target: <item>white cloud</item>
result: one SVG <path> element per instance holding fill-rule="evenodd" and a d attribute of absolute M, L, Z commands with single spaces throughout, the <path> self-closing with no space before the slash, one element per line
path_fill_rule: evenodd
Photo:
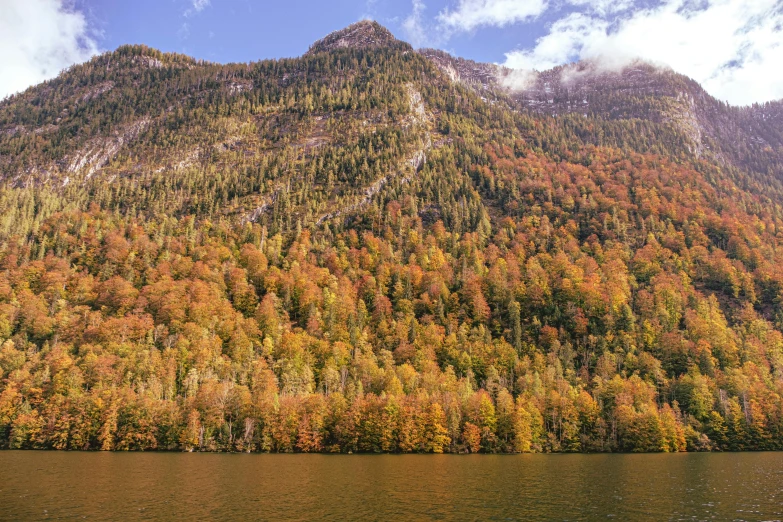
<path fill-rule="evenodd" d="M 99 51 L 84 15 L 68 7 L 64 0 L 1 0 L 0 5 L 0 48 L 3 54 L 0 64 L 0 99 L 25 89 L 30 86 L 54 77 L 61 71 L 75 63 L 84 62 Z"/>
<path fill-rule="evenodd" d="M 633 7 L 635 2 L 632 0 L 567 0 L 568 4 L 586 9 L 597 14 L 603 15 L 622 12 Z"/>
<path fill-rule="evenodd" d="M 501 27 L 515 23 L 533 20 L 545 12 L 548 6 L 547 0 L 459 0 L 455 10 L 445 9 L 439 13 L 438 20 L 443 26 L 449 29 L 459 31 L 470 31 L 483 26 L 494 26 Z"/>
<path fill-rule="evenodd" d="M 205 9 L 211 5 L 211 0 L 188 0 L 189 7 L 182 14 L 185 20 L 186 20 L 201 13 Z M 181 40 L 187 40 L 190 36 L 190 24 L 186 21 L 181 24 L 181 25 L 177 33 L 178 38 Z"/>
<path fill-rule="evenodd" d="M 192 8 L 186 11 L 186 15 L 195 14 L 199 13 L 206 8 L 210 6 L 211 2 L 210 0 L 192 0 L 191 2 Z"/>
<path fill-rule="evenodd" d="M 211 0 L 189 0 L 188 3 L 189 7 L 183 12 L 183 16 L 187 18 L 197 15 L 205 9 L 211 5 Z"/>
<path fill-rule="evenodd" d="M 505 66 L 515 69 L 530 69 L 545 70 L 566 63 L 582 54 L 590 42 L 596 41 L 605 37 L 609 28 L 608 22 L 579 13 L 573 13 L 559 20 L 552 25 L 548 34 L 538 39 L 534 48 L 530 49 L 513 51 L 506 54 Z"/>
<path fill-rule="evenodd" d="M 629 11 L 613 18 L 601 14 L 595 7 L 602 0 L 593 0 L 592 11 L 587 13 L 572 13 L 553 23 L 546 35 L 538 39 L 534 47 L 507 53 L 505 66 L 526 69 L 544 69 L 576 59 L 593 58 L 616 65 L 638 58 L 665 65 L 700 82 L 712 95 L 735 104 L 747 104 L 783 98 L 783 4 L 778 0 L 662 0 L 654 7 Z"/>
<path fill-rule="evenodd" d="M 402 26 L 407 38 L 414 47 L 420 47 L 428 45 L 432 40 L 424 26 L 423 17 L 426 6 L 422 0 L 412 0 L 412 10 L 408 17 L 403 21 Z"/>

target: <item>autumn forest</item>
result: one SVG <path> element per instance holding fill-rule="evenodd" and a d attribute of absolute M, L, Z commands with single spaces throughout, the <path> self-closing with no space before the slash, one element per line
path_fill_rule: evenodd
<path fill-rule="evenodd" d="M 393 40 L 374 45 L 315 46 L 302 58 L 220 66 L 138 46 L 121 48 L 66 71 L 59 77 L 0 103 L 0 447 L 25 449 L 262 452 L 647 452 L 783 450 L 783 173 L 767 151 L 734 143 L 722 153 L 718 142 L 696 154 L 691 136 L 669 120 L 647 116 L 673 108 L 666 96 L 618 92 L 602 102 L 645 108 L 644 112 L 615 118 L 598 113 L 541 114 L 522 107 L 499 88 L 482 91 L 454 80 L 409 45 Z M 735 108 L 715 105 L 724 118 L 734 117 Z"/>

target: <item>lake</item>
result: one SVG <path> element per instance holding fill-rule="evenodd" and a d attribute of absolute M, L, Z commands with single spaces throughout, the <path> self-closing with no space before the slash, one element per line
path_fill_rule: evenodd
<path fill-rule="evenodd" d="M 0 519 L 21 520 L 89 519 L 96 520 L 281 520 L 542 520 L 783 520 L 783 453 L 632 455 L 529 455 L 503 456 L 481 455 L 276 455 L 144 453 L 81 453 L 4 451 L 0 453 Z"/>

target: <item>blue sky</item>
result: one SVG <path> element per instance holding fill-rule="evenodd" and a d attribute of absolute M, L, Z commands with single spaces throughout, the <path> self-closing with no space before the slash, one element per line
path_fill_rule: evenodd
<path fill-rule="evenodd" d="M 119 2 L 115 0 L 79 0 L 77 5 L 101 34 L 98 41 L 102 49 L 113 49 L 125 43 L 142 43 L 166 51 L 174 51 L 219 62 L 243 62 L 261 59 L 298 56 L 305 52 L 310 44 L 329 33 L 364 18 L 373 18 L 390 29 L 400 39 L 411 40 L 403 25 L 413 11 L 412 2 L 395 0 L 331 0 L 327 1 L 301 0 L 272 1 L 266 0 L 213 0 L 201 3 L 190 0 L 136 0 L 132 2 Z M 530 46 L 543 32 L 543 19 L 523 27 L 485 27 L 458 35 L 448 41 L 438 42 L 441 46 L 460 55 L 482 61 L 503 61 L 505 52 L 512 48 Z M 434 17 L 450 5 L 446 0 L 433 0 L 426 3 L 425 13 Z"/>
<path fill-rule="evenodd" d="M 331 32 L 364 18 L 373 18 L 416 47 L 438 47 L 459 56 L 525 70 L 541 70 L 587 57 L 618 70 L 638 57 L 675 70 L 699 81 L 715 97 L 739 105 L 783 99 L 783 0 L 283 0 L 0 0 L 0 98 L 57 75 L 64 68 L 126 43 L 141 43 L 166 51 L 174 51 L 217 62 L 241 62 L 302 55 L 311 43 Z"/>

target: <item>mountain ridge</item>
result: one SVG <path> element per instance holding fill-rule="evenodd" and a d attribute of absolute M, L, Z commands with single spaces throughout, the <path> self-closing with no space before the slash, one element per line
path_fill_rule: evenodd
<path fill-rule="evenodd" d="M 691 78 L 640 60 L 609 70 L 597 62 L 586 61 L 559 66 L 547 71 L 517 71 L 490 64 L 454 57 L 443 51 L 420 48 L 417 53 L 431 61 L 451 80 L 464 84 L 483 97 L 501 97 L 509 101 L 512 108 L 555 116 L 578 114 L 625 120 L 642 119 L 669 126 L 689 141 L 686 148 L 698 158 L 707 153 L 711 160 L 741 168 L 748 168 L 757 173 L 783 178 L 783 100 L 745 107 L 730 106 L 713 98 Z M 364 20 L 330 34 L 313 44 L 303 57 L 345 48 L 368 49 L 383 47 L 413 50 L 407 43 L 397 40 L 389 30 L 376 22 Z M 174 53 L 165 53 L 142 46 L 131 63 L 149 68 L 161 68 L 164 60 L 169 66 L 191 68 L 209 63 Z M 113 87 L 106 83 L 84 90 L 83 101 L 106 92 Z M 24 126 L 0 123 L 0 134 L 10 135 L 24 131 Z M 110 61 L 113 56 L 121 56 L 134 46 L 121 46 L 117 51 L 106 53 L 95 59 Z M 238 92 L 253 86 L 247 82 L 234 84 L 231 88 Z M 48 122 L 49 127 L 41 126 L 28 132 L 50 132 L 55 122 Z"/>
<path fill-rule="evenodd" d="M 754 148 L 754 152 L 767 153 L 770 161 L 775 163 L 775 176 L 783 176 L 783 100 L 743 107 L 735 107 L 719 101 L 707 93 L 698 83 L 684 75 L 643 61 L 632 62 L 613 69 L 606 69 L 598 62 L 585 61 L 559 66 L 546 71 L 515 71 L 491 64 L 485 64 L 454 57 L 445 52 L 426 49 L 419 51 L 435 62 L 447 75 L 482 92 L 499 92 L 512 99 L 516 107 L 553 116 L 575 113 L 585 115 L 589 113 L 612 119 L 640 118 L 673 124 L 691 140 L 690 150 L 698 157 L 708 152 L 714 160 L 749 167 L 747 155 L 733 147 L 738 143 Z M 669 100 L 668 106 L 651 109 L 629 100 L 607 99 L 607 93 Z M 719 150 L 709 151 L 717 146 Z"/>

